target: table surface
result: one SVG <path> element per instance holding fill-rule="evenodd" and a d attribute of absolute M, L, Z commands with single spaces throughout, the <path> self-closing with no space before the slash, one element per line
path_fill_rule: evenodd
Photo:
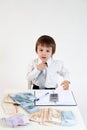
<path fill-rule="evenodd" d="M 86 130 L 86 127 L 85 126 L 80 112 L 78 106 L 51 106 L 49 107 L 55 108 L 60 110 L 64 110 L 65 112 L 65 110 L 72 111 L 74 114 L 76 118 L 76 125 L 70 126 L 66 126 L 52 125 L 47 126 L 45 125 L 41 125 L 33 122 L 32 121 L 29 125 L 15 128 L 16 129 L 23 129 L 24 130 L 28 128 L 31 129 L 32 129 L 36 128 L 34 129 L 38 128 L 38 130 L 40 129 L 41 130 L 41 128 L 45 130 L 51 129 L 50 130 L 52 129 L 53 130 L 53 128 L 58 128 L 60 130 L 67 130 L 65 129 L 70 130 Z M 1 93 L 0 98 L 0 116 L 1 118 L 6 116 L 6 115 L 3 110 L 1 104 L 2 101 L 4 96 L 9 93 L 13 93 L 14 91 L 14 93 L 19 92 L 30 92 L 30 90 L 14 90 L 16 89 L 12 90 L 14 89 L 10 90 L 12 89 L 8 90 L 10 89 L 7 90 L 3 93 Z M 5 127 L 0 126 L 1 129 L 4 130 L 4 129 L 9 130 L 9 128 L 4 128 Z M 40 108 L 45 108 L 49 106 L 47 106 L 37 106 Z M 25 112 L 24 110 L 20 108 L 20 112 L 26 113 Z M 14 129 L 12 128 L 10 128 L 10 129 Z"/>

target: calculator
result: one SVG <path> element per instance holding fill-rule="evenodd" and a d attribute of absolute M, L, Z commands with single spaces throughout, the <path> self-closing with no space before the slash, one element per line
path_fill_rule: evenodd
<path fill-rule="evenodd" d="M 58 102 L 58 93 L 53 93 L 51 94 L 50 95 L 50 99 L 48 99 L 52 102 Z"/>

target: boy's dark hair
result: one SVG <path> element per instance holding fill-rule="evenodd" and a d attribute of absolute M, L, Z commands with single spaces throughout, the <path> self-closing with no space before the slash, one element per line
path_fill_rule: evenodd
<path fill-rule="evenodd" d="M 51 37 L 47 35 L 42 35 L 44 36 L 39 37 L 36 43 L 36 45 L 35 49 L 37 53 L 37 49 L 38 45 L 49 47 L 52 47 L 52 56 L 55 52 L 56 48 L 55 40 Z"/>

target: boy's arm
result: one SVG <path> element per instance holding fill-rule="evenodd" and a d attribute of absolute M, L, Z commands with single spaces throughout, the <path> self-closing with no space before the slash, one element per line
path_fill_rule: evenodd
<path fill-rule="evenodd" d="M 60 75 L 63 77 L 63 83 L 62 81 L 61 85 L 65 91 L 66 90 L 69 89 L 70 81 L 69 71 L 65 68 L 63 64 L 62 63 Z"/>
<path fill-rule="evenodd" d="M 37 68 L 37 66 L 34 62 L 30 65 L 28 65 L 27 80 L 30 81 L 31 81 L 35 79 L 36 77 L 37 79 L 37 75 L 38 76 L 40 72 Z"/>
<path fill-rule="evenodd" d="M 70 79 L 69 72 L 64 66 L 63 63 L 61 64 L 60 75 L 63 77 L 64 81 L 69 81 L 70 83 Z"/>

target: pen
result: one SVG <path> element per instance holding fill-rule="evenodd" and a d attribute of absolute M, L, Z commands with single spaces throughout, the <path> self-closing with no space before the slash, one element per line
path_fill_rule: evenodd
<path fill-rule="evenodd" d="M 33 101 L 38 101 L 42 98 L 43 98 L 50 93 L 48 92 L 46 93 L 38 98 L 37 98 Z"/>

